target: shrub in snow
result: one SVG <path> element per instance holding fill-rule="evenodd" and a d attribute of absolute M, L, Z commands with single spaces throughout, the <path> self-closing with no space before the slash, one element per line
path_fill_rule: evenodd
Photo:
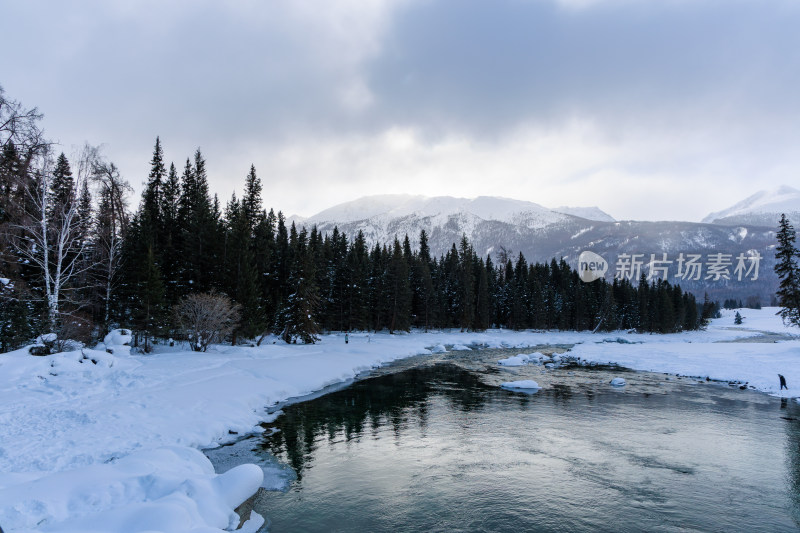
<path fill-rule="evenodd" d="M 185 334 L 192 350 L 205 352 L 210 343 L 223 341 L 237 327 L 240 317 L 240 306 L 234 303 L 225 295 L 213 291 L 208 293 L 191 294 L 183 298 L 174 308 L 176 320 Z"/>

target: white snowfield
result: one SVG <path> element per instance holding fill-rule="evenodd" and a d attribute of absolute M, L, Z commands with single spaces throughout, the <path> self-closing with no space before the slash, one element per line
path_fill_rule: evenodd
<path fill-rule="evenodd" d="M 741 310 L 745 323 L 735 327 L 730 311 L 704 331 L 669 335 L 643 335 L 626 333 L 518 332 L 495 330 L 483 333 L 440 332 L 403 334 L 351 334 L 347 345 L 343 335 L 327 335 L 316 345 L 269 344 L 259 347 L 213 346 L 208 353 L 193 353 L 182 347 L 161 347 L 152 355 L 133 355 L 112 346 L 125 336 L 110 337 L 112 355 L 103 347 L 42 357 L 29 356 L 25 350 L 0 355 L 0 525 L 6 533 L 21 531 L 217 532 L 237 529 L 240 520 L 233 511 L 262 484 L 263 472 L 251 464 L 217 475 L 208 459 L 199 451 L 259 430 L 257 424 L 270 418 L 264 408 L 292 397 L 298 397 L 353 378 L 360 373 L 400 358 L 470 346 L 525 348 L 546 344 L 576 344 L 570 355 L 598 362 L 615 362 L 629 368 L 745 382 L 765 392 L 786 397 L 800 397 L 800 330 L 783 327 L 774 309 Z M 764 335 L 771 332 L 778 343 L 730 342 Z M 254 514 L 240 531 L 256 531 L 264 521 Z M 785 375 L 790 389 L 779 393 L 777 373 Z"/>

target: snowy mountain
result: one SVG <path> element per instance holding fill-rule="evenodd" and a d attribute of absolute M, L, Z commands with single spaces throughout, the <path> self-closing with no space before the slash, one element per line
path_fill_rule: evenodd
<path fill-rule="evenodd" d="M 705 291 L 713 298 L 724 299 L 730 297 L 743 299 L 758 294 L 766 305 L 777 286 L 777 279 L 773 271 L 774 259 L 775 231 L 761 223 L 744 223 L 737 225 L 683 222 L 616 221 L 597 207 L 579 208 L 560 207 L 552 210 L 535 203 L 496 197 L 481 197 L 473 199 L 403 195 L 382 195 L 362 198 L 335 206 L 306 219 L 294 216 L 288 220 L 307 227 L 314 225 L 325 234 L 336 228 L 351 238 L 362 231 L 369 245 L 389 244 L 396 238 L 402 240 L 407 234 L 413 248 L 417 248 L 421 229 L 426 231 L 431 252 L 435 257 L 444 254 L 465 234 L 480 256 L 490 255 L 496 263 L 523 253 L 529 262 L 545 262 L 562 257 L 577 267 L 578 254 L 587 249 L 603 256 L 609 263 L 612 274 L 621 254 L 641 254 L 646 264 L 654 253 L 659 258 L 665 253 L 672 262 L 669 272 L 673 282 L 678 268 L 675 261 L 680 254 L 699 254 L 705 262 L 713 254 L 727 254 L 733 263 L 739 254 L 759 253 L 762 258 L 758 279 L 738 280 L 732 274 L 736 264 L 729 266 L 729 278 L 707 281 L 704 275 L 698 280 L 678 280 L 684 289 L 695 291 L 701 298 Z"/>
<path fill-rule="evenodd" d="M 604 222 L 615 222 L 616 220 L 611 216 L 596 206 L 588 207 L 576 207 L 563 206 L 552 209 L 555 212 L 566 214 L 592 220 Z"/>
<path fill-rule="evenodd" d="M 307 219 L 305 223 L 322 224 L 331 222 L 344 223 L 352 223 L 365 220 L 386 221 L 406 218 L 423 219 L 430 219 L 434 226 L 446 223 L 452 217 L 462 217 L 469 219 L 491 220 L 530 227 L 543 227 L 562 221 L 566 218 L 563 213 L 555 212 L 536 203 L 498 197 L 480 197 L 469 199 L 446 196 L 430 197 L 418 195 L 399 195 L 381 195 L 364 197 L 329 208 Z"/>
<path fill-rule="evenodd" d="M 730 207 L 721 211 L 712 213 L 705 217 L 702 222 L 724 225 L 759 225 L 773 228 L 777 226 L 781 213 L 785 213 L 795 226 L 800 224 L 800 190 L 784 185 L 776 189 L 760 191 Z"/>

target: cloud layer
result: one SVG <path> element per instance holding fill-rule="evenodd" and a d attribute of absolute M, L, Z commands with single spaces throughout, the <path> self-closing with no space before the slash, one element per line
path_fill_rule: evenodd
<path fill-rule="evenodd" d="M 800 5 L 791 1 L 709 0 L 651 2 L 630 0 L 438 0 L 379 0 L 194 2 L 98 2 L 7 2 L 0 30 L 12 44 L 13 53 L 3 55 L 0 81 L 9 96 L 42 109 L 47 131 L 64 144 L 106 143 L 106 151 L 136 187 L 145 177 L 155 135 L 161 135 L 168 157 L 179 163 L 199 145 L 207 156 L 213 189 L 225 200 L 241 183 L 252 161 L 265 182 L 265 202 L 290 213 L 311 214 L 338 201 L 376 192 L 509 196 L 549 205 L 599 204 L 619 218 L 700 218 L 761 188 L 797 181 L 800 101 L 794 96 L 800 81 Z"/>

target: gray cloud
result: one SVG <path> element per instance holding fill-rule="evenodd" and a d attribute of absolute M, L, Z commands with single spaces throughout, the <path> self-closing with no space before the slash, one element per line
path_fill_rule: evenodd
<path fill-rule="evenodd" d="M 794 93 L 800 79 L 800 43 L 796 30 L 800 15 L 797 3 L 736 1 L 656 2 L 599 2 L 582 9 L 567 9 L 553 2 L 446 0 L 413 6 L 397 17 L 386 40 L 384 53 L 370 64 L 370 81 L 382 106 L 381 111 L 394 121 L 411 119 L 423 123 L 433 117 L 446 128 L 470 128 L 477 134 L 507 129 L 511 125 L 533 120 L 550 122 L 576 115 L 605 122 L 649 129 L 667 126 L 690 127 L 702 121 L 734 119 L 796 123 L 800 109 Z"/>
<path fill-rule="evenodd" d="M 310 0 L 216 2 L 196 1 L 114 3 L 99 1 L 5 2 L 0 28 L 12 51 L 0 56 L 0 81 L 8 95 L 42 108 L 48 133 L 65 144 L 107 143 L 107 151 L 135 186 L 144 179 L 155 135 L 161 135 L 169 158 L 179 164 L 200 145 L 207 157 L 213 187 L 224 199 L 240 184 L 252 161 L 268 182 L 269 204 L 306 214 L 401 179 L 414 193 L 510 194 L 491 185 L 520 183 L 521 177 L 536 176 L 538 187 L 518 187 L 523 199 L 559 204 L 612 197 L 600 188 L 612 177 L 662 192 L 680 183 L 720 191 L 717 201 L 733 203 L 757 176 L 769 185 L 796 178 L 800 104 L 795 94 L 800 81 L 800 5 L 791 1 L 701 0 L 636 1 L 458 0 L 332 0 L 323 4 Z M 627 215 L 623 199 L 609 207 L 620 218 L 658 212 L 638 195 Z M 673 205 L 674 216 L 702 217 L 706 210 L 695 201 L 689 212 Z M 501 175 L 488 183 L 484 177 L 494 169 Z"/>

